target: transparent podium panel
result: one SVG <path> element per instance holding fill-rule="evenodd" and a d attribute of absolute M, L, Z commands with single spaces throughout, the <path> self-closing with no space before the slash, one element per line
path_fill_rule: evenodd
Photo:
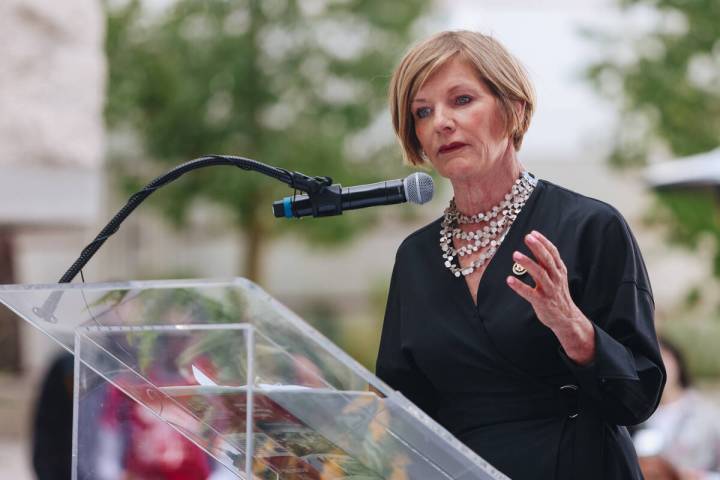
<path fill-rule="evenodd" d="M 176 478 L 207 478 L 222 468 L 225 478 L 249 478 L 243 472 L 252 467 L 252 456 L 244 455 L 248 448 L 244 438 L 252 438 L 252 389 L 247 393 L 247 375 L 252 373 L 252 364 L 248 366 L 251 326 L 228 324 L 219 329 L 212 326 L 82 327 L 77 330 L 75 345 L 75 434 L 73 455 L 78 479 L 135 479 Z M 223 388 L 235 391 L 235 398 L 222 397 L 206 375 L 225 382 Z M 222 368 L 216 361 L 218 352 L 234 356 Z"/>
<path fill-rule="evenodd" d="M 374 479 L 507 479 L 397 392 L 391 389 L 315 330 L 250 281 L 237 279 L 228 281 L 173 281 L 0 287 L 0 300 L 75 354 L 75 423 L 73 453 L 75 479 L 173 479 L 173 469 L 193 474 L 188 478 L 219 480 L 228 478 L 293 480 Z"/>

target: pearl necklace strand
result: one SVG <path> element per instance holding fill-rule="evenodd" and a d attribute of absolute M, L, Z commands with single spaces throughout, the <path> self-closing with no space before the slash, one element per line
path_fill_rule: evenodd
<path fill-rule="evenodd" d="M 525 170 L 514 183 L 511 190 L 500 203 L 484 213 L 480 213 L 470 216 L 464 215 L 458 211 L 453 198 L 445 211 L 440 234 L 440 246 L 445 266 L 457 277 L 469 275 L 492 258 L 503 241 L 512 224 L 530 196 L 538 181 Z M 489 248 L 468 266 L 463 268 L 453 263 L 453 258 L 469 255 L 485 247 Z M 483 222 L 487 224 L 474 231 L 466 232 L 460 229 L 458 225 L 467 224 L 475 224 Z M 467 243 L 456 249 L 453 243 L 453 239 L 458 239 Z"/>

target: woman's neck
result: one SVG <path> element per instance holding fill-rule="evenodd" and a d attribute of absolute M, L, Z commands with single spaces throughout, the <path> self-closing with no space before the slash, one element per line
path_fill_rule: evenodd
<path fill-rule="evenodd" d="M 523 168 L 511 143 L 501 158 L 495 161 L 492 169 L 479 178 L 463 179 L 450 179 L 453 186 L 456 208 L 465 215 L 472 215 L 486 211 L 501 202 L 506 194 L 510 192 L 513 184 L 519 177 Z"/>

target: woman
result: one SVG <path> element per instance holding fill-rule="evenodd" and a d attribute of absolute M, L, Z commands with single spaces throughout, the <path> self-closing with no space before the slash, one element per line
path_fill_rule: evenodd
<path fill-rule="evenodd" d="M 443 217 L 410 235 L 397 250 L 377 363 L 377 375 L 406 396 L 486 460 L 513 479 L 641 479 L 632 443 L 624 426 L 641 422 L 655 410 L 665 378 L 653 323 L 653 300 L 647 274 L 637 244 L 621 215 L 610 206 L 533 177 L 525 171 L 517 156 L 536 103 L 531 85 L 521 65 L 495 40 L 477 33 L 462 31 L 439 33 L 408 51 L 392 77 L 389 96 L 393 123 L 407 162 L 418 166 L 428 162 L 453 185 L 454 198 Z"/>
<path fill-rule="evenodd" d="M 679 470 L 679 478 L 685 480 L 716 480 L 720 479 L 720 417 L 717 410 L 712 403 L 703 397 L 702 393 L 693 388 L 691 378 L 681 352 L 671 341 L 661 338 L 660 343 L 662 357 L 666 368 L 667 382 L 658 409 L 634 434 L 633 438 L 636 449 L 641 458 L 641 464 L 665 460 Z M 643 469 L 647 480 L 654 478 Z"/>

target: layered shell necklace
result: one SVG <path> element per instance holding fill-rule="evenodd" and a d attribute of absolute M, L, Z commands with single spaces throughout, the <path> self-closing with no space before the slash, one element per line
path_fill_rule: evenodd
<path fill-rule="evenodd" d="M 525 170 L 514 183 L 511 190 L 498 205 L 483 213 L 467 216 L 459 212 L 453 198 L 444 213 L 440 235 L 440 245 L 445 266 L 457 277 L 469 275 L 486 263 L 492 258 L 503 241 L 512 224 L 515 220 L 537 184 L 537 180 Z M 458 259 L 457 264 L 452 261 L 456 258 L 471 254 L 484 249 L 479 257 L 466 267 L 461 267 Z M 486 223 L 475 231 L 464 231 L 458 226 L 466 224 L 479 224 Z M 453 238 L 463 243 L 459 248 L 455 248 Z"/>

